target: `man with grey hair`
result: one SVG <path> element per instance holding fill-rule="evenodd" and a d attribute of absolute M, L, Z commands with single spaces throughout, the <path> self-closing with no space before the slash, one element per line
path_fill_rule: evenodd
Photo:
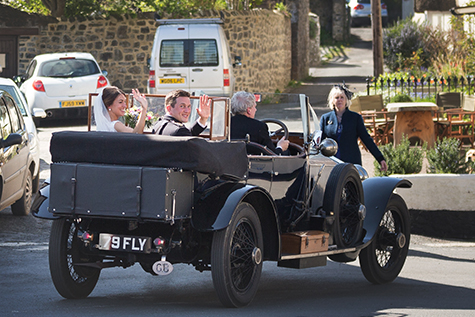
<path fill-rule="evenodd" d="M 278 142 L 276 147 L 270 138 L 267 124 L 254 118 L 257 110 L 255 98 L 253 94 L 243 91 L 239 91 L 234 94 L 231 100 L 231 111 L 233 115 L 231 119 L 231 139 L 246 139 L 246 135 L 249 135 L 250 141 L 261 144 L 277 154 L 281 154 L 288 149 L 289 141 L 284 139 L 283 136 Z"/>

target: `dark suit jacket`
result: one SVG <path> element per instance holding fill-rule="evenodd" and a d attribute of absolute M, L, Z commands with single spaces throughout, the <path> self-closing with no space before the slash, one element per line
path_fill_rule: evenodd
<path fill-rule="evenodd" d="M 176 136 L 198 136 L 201 132 L 205 130 L 197 121 L 190 130 L 184 124 L 173 117 L 169 115 L 164 115 L 154 127 L 153 130 L 153 134 Z"/>
<path fill-rule="evenodd" d="M 337 132 L 338 123 L 337 119 L 336 112 L 332 111 L 323 115 L 320 121 L 320 127 L 322 131 L 322 140 L 326 138 L 331 138 L 338 142 L 339 152 L 338 156 L 342 161 L 362 165 L 361 154 L 357 141 L 359 137 L 366 147 L 379 163 L 384 159 L 384 157 L 365 128 L 363 119 L 360 114 L 346 109 L 342 117 L 342 129 L 340 139 L 338 141 Z"/>
<path fill-rule="evenodd" d="M 244 115 L 237 114 L 231 118 L 231 139 L 246 139 L 246 135 L 249 134 L 250 138 L 250 141 L 261 144 L 271 150 L 277 154 L 282 154 L 282 148 L 276 148 L 270 137 L 267 124 L 256 119 L 250 118 Z"/>

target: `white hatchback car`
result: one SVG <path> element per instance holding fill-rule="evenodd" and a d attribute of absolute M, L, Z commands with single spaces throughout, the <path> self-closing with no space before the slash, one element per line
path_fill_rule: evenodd
<path fill-rule="evenodd" d="M 0 89 L 9 93 L 14 100 L 20 110 L 28 132 L 29 147 L 31 156 L 33 160 L 32 176 L 33 180 L 33 194 L 37 191 L 39 186 L 40 158 L 39 140 L 36 127 L 33 116 L 31 114 L 26 101 L 23 95 L 16 84 L 11 79 L 5 78 L 0 78 Z M 34 117 L 41 118 L 47 117 L 43 109 L 37 109 Z"/>
<path fill-rule="evenodd" d="M 109 80 L 106 78 L 107 72 L 101 70 L 97 62 L 90 53 L 75 53 L 57 53 L 37 55 L 29 64 L 25 76 L 22 76 L 20 89 L 24 94 L 29 105 L 32 113 L 34 113 L 36 108 L 40 108 L 45 110 L 48 117 L 53 119 L 58 118 L 69 118 L 73 119 L 87 117 L 88 97 L 89 93 L 100 93 L 104 87 L 109 86 Z"/>
<path fill-rule="evenodd" d="M 371 0 L 349 0 L 348 5 L 350 9 L 351 21 L 351 26 L 357 26 L 365 24 L 371 25 L 371 16 L 372 12 L 371 7 Z M 381 8 L 382 26 L 386 27 L 388 23 L 387 7 L 385 3 L 381 1 Z"/>

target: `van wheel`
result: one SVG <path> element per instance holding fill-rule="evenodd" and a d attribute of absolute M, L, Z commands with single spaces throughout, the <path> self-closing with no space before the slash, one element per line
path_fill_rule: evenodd
<path fill-rule="evenodd" d="M 29 214 L 31 209 L 33 190 L 33 184 L 32 175 L 30 170 L 27 170 L 26 180 L 25 181 L 25 185 L 22 197 L 11 206 L 11 208 L 13 215 L 18 216 L 25 216 Z"/>
<path fill-rule="evenodd" d="M 253 299 L 257 291 L 262 269 L 263 251 L 263 236 L 260 221 L 254 208 L 249 203 L 241 203 L 235 210 L 230 223 L 228 227 L 214 233 L 211 252 L 211 263 L 213 283 L 219 299 L 224 306 L 229 307 L 240 307 L 248 305 Z"/>

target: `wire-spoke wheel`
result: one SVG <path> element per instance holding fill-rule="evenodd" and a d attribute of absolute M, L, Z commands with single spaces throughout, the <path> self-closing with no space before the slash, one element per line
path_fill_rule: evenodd
<path fill-rule="evenodd" d="M 211 254 L 211 263 L 213 282 L 218 297 L 224 306 L 231 307 L 239 307 L 248 305 L 254 297 L 257 291 L 262 269 L 263 251 L 263 240 L 262 231 L 259 219 L 255 210 L 249 203 L 240 203 L 234 212 L 230 224 L 227 228 L 214 233 Z"/>
<path fill-rule="evenodd" d="M 54 220 L 52 227 L 49 245 L 49 257 L 50 271 L 54 286 L 60 295 L 68 299 L 83 298 L 87 297 L 93 290 L 98 280 L 100 273 L 100 269 L 78 265 L 77 264 L 93 261 L 80 251 L 81 243 L 77 234 L 78 230 L 77 225 L 74 221 L 64 218 Z"/>
<path fill-rule="evenodd" d="M 409 248 L 410 238 L 410 221 L 407 207 L 403 199 L 398 194 L 393 194 L 388 203 L 386 209 L 374 238 L 370 245 L 361 251 L 359 258 L 362 271 L 367 280 L 374 284 L 382 284 L 392 282 L 399 274 L 405 262 Z"/>
<path fill-rule="evenodd" d="M 334 243 L 340 248 L 347 248 L 355 245 L 362 240 L 362 228 L 364 216 L 363 195 L 363 191 L 361 181 L 358 173 L 355 167 L 351 164 L 338 164 L 333 169 L 325 189 L 325 193 L 323 207 L 326 212 L 333 212 L 335 219 L 333 229 Z"/>

